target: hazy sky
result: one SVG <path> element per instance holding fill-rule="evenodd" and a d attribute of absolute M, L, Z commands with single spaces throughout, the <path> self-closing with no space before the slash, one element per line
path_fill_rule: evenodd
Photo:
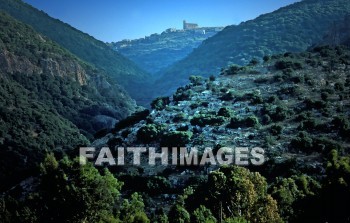
<path fill-rule="evenodd" d="M 201 26 L 224 26 L 239 23 L 256 17 L 261 14 L 273 11 L 281 7 L 299 1 L 297 0 L 104 0 L 100 1 L 96 0 L 23 0 L 26 2 L 47 13 L 51 16 L 69 24 L 78 29 L 91 35 L 100 40 L 107 42 L 118 41 L 124 39 L 131 39 L 140 38 L 155 33 L 160 33 L 168 28 L 182 28 L 182 21 L 197 23 Z"/>

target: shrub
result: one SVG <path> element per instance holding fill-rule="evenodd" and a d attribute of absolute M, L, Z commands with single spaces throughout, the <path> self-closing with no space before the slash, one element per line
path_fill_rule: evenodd
<path fill-rule="evenodd" d="M 203 77 L 199 76 L 197 76 L 191 75 L 189 78 L 190 82 L 194 85 L 196 86 L 201 84 L 203 81 Z"/>
<path fill-rule="evenodd" d="M 262 116 L 262 123 L 265 124 L 270 124 L 272 120 L 271 121 L 271 117 L 267 114 L 266 114 Z"/>
<path fill-rule="evenodd" d="M 227 118 L 231 117 L 232 111 L 232 110 L 226 107 L 221 107 L 223 108 L 220 108 L 217 114 L 219 116 L 227 117 Z"/>
<path fill-rule="evenodd" d="M 142 142 L 147 143 L 149 143 L 155 140 L 159 137 L 160 131 L 160 127 L 155 125 L 156 124 L 148 124 L 140 128 L 137 132 L 137 139 Z"/>
<path fill-rule="evenodd" d="M 172 206 L 168 214 L 169 222 L 170 223 L 190 223 L 190 215 L 187 211 L 183 206 L 179 204 L 176 204 Z"/>
<path fill-rule="evenodd" d="M 269 115 L 273 121 L 282 121 L 289 117 L 293 112 L 286 107 L 286 106 L 282 104 L 277 106 L 273 106 L 269 104 L 264 104 L 263 108 L 261 110 L 262 114 L 264 114 Z"/>
<path fill-rule="evenodd" d="M 283 129 L 283 126 L 279 124 L 275 124 L 271 126 L 270 129 L 270 133 L 275 136 L 277 136 L 281 134 Z"/>
<path fill-rule="evenodd" d="M 230 67 L 226 69 L 222 72 L 221 71 L 221 75 L 233 75 L 237 74 L 241 71 L 244 70 L 244 67 L 242 67 L 238 65 L 231 65 Z"/>
<path fill-rule="evenodd" d="M 263 57 L 263 60 L 265 63 L 269 61 L 270 61 L 271 57 L 272 56 L 266 55 Z"/>
<path fill-rule="evenodd" d="M 332 121 L 332 123 L 337 130 L 339 130 L 340 135 L 345 138 L 350 138 L 350 124 L 349 119 L 344 116 L 336 116 Z"/>
<path fill-rule="evenodd" d="M 295 85 L 291 86 L 289 86 L 281 87 L 278 91 L 277 93 L 280 94 L 290 95 L 293 96 L 297 96 L 301 94 L 301 90 L 299 86 Z"/>
<path fill-rule="evenodd" d="M 190 107 L 192 110 L 193 110 L 199 107 L 201 105 L 195 102 L 191 104 Z"/>
<path fill-rule="evenodd" d="M 291 81 L 294 83 L 304 83 L 305 81 L 304 76 L 300 75 L 295 75 L 291 77 L 290 80 Z"/>
<path fill-rule="evenodd" d="M 300 122 L 306 120 L 308 120 L 310 117 L 311 119 L 312 113 L 308 111 L 309 112 L 303 112 L 298 115 L 295 119 L 296 121 Z"/>
<path fill-rule="evenodd" d="M 275 95 L 271 96 L 270 96 L 267 101 L 269 103 L 275 103 L 280 100 L 279 99 L 276 95 Z"/>
<path fill-rule="evenodd" d="M 280 105 L 282 106 L 277 106 L 276 109 L 275 113 L 272 116 L 272 118 L 276 121 L 282 121 L 288 118 L 292 114 L 292 110 L 291 112 L 286 106 L 284 106 Z"/>
<path fill-rule="evenodd" d="M 193 94 L 192 90 L 188 89 L 183 88 L 185 87 L 181 87 L 179 88 L 178 88 L 176 92 L 173 96 L 174 101 L 181 101 L 190 100 L 190 99 Z"/>
<path fill-rule="evenodd" d="M 178 113 L 174 116 L 173 121 L 174 122 L 182 122 L 187 120 L 187 119 L 185 114 L 181 112 L 182 113 Z"/>
<path fill-rule="evenodd" d="M 161 110 L 165 108 L 170 102 L 170 101 L 169 97 L 160 97 L 156 98 L 156 99 L 152 101 L 151 106 L 152 109 Z"/>
<path fill-rule="evenodd" d="M 181 147 L 179 146 L 184 146 L 189 143 L 191 138 L 193 135 L 194 134 L 190 131 L 175 131 L 173 132 L 169 132 L 163 135 L 161 141 L 161 145 L 164 146 L 170 146 L 168 147 L 176 146 Z"/>
<path fill-rule="evenodd" d="M 304 102 L 306 109 L 310 110 L 312 109 L 316 109 L 321 110 L 319 109 L 327 108 L 328 104 L 327 103 L 323 101 L 317 100 L 316 101 L 308 98 L 304 100 Z"/>
<path fill-rule="evenodd" d="M 199 208 L 198 208 L 194 211 L 192 215 L 191 222 L 196 223 L 216 223 L 217 221 L 216 219 L 211 212 L 211 211 L 204 206 L 202 205 L 200 205 Z"/>
<path fill-rule="evenodd" d="M 203 127 L 207 125 L 221 125 L 225 122 L 225 118 L 221 116 L 215 117 L 217 116 L 207 115 L 198 115 L 191 119 L 191 124 L 195 126 L 196 125 Z"/>
<path fill-rule="evenodd" d="M 272 146 L 276 144 L 276 138 L 273 136 L 269 134 L 267 134 L 264 139 L 265 145 L 265 146 L 270 147 L 268 146 Z"/>
<path fill-rule="evenodd" d="M 333 149 L 340 152 L 344 152 L 341 144 L 331 139 L 324 137 L 313 137 L 313 149 L 318 152 L 322 152 L 323 154 L 327 154 Z"/>
<path fill-rule="evenodd" d="M 208 107 L 209 106 L 209 102 L 205 101 L 204 101 L 199 104 L 203 107 Z"/>
<path fill-rule="evenodd" d="M 338 82 L 334 84 L 334 89 L 337 91 L 344 91 L 344 84 L 340 82 Z"/>
<path fill-rule="evenodd" d="M 313 141 L 310 137 L 307 132 L 301 131 L 303 132 L 299 132 L 298 136 L 296 138 L 292 139 L 290 145 L 295 149 L 309 153 L 313 152 Z"/>
<path fill-rule="evenodd" d="M 253 115 L 248 117 L 244 120 L 246 126 L 249 127 L 259 127 L 260 125 L 260 123 L 257 117 Z"/>
<path fill-rule="evenodd" d="M 264 101 L 261 95 L 256 93 L 254 93 L 251 98 L 251 103 L 254 104 L 262 104 Z"/>
<path fill-rule="evenodd" d="M 252 58 L 250 62 L 249 61 L 249 66 L 254 66 L 258 65 L 260 61 L 256 58 Z"/>
<path fill-rule="evenodd" d="M 263 78 L 256 78 L 254 81 L 254 83 L 261 84 L 268 83 L 270 80 L 270 78 L 265 78 L 267 77 Z"/>
<path fill-rule="evenodd" d="M 229 101 L 234 99 L 234 92 L 232 91 L 230 91 L 226 93 L 221 97 L 219 98 L 224 101 Z"/>
<path fill-rule="evenodd" d="M 299 128 L 301 130 L 306 130 L 310 131 L 313 130 L 322 130 L 324 126 L 324 125 L 321 124 L 320 121 L 314 118 L 307 118 L 307 119 L 301 122 Z"/>
<path fill-rule="evenodd" d="M 257 117 L 253 115 L 246 118 L 240 118 L 236 116 L 236 117 L 231 118 L 230 123 L 228 126 L 230 128 L 248 127 L 259 127 L 260 125 L 260 123 Z"/>
<path fill-rule="evenodd" d="M 180 131 L 188 131 L 189 130 L 189 126 L 185 124 L 182 125 L 176 128 L 178 129 L 175 130 Z"/>
<path fill-rule="evenodd" d="M 330 94 L 326 92 L 322 92 L 321 95 L 321 99 L 324 101 L 328 101 L 328 100 L 330 96 Z"/>
<path fill-rule="evenodd" d="M 301 63 L 297 61 L 285 60 L 280 60 L 275 63 L 275 68 L 278 70 L 283 70 L 289 68 L 293 70 L 298 70 L 303 68 L 303 67 Z"/>
<path fill-rule="evenodd" d="M 150 177 L 147 179 L 146 192 L 149 194 L 153 195 L 157 195 L 167 193 L 170 191 L 171 185 L 169 181 L 165 177 L 159 176 L 153 176 L 155 177 Z"/>

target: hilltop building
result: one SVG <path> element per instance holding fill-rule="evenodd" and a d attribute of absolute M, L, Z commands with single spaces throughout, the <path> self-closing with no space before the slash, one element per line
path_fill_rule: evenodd
<path fill-rule="evenodd" d="M 183 29 L 185 30 L 194 29 L 198 28 L 198 24 L 192 23 L 187 23 L 185 19 L 183 22 Z"/>

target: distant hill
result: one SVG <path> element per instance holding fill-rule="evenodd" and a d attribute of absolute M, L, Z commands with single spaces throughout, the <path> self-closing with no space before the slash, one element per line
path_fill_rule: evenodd
<path fill-rule="evenodd" d="M 12 16 L 21 21 L 32 26 L 37 31 L 45 35 L 70 51 L 77 56 L 99 68 L 103 69 L 114 79 L 120 84 L 125 87 L 132 96 L 137 97 L 139 90 L 134 90 L 138 87 L 142 86 L 148 79 L 148 74 L 143 70 L 138 67 L 132 62 L 113 50 L 103 42 L 95 39 L 87 34 L 84 33 L 59 20 L 52 18 L 45 13 L 36 9 L 20 0 L 0 0 L 0 10 L 4 10 Z"/>
<path fill-rule="evenodd" d="M 346 0 L 305 0 L 282 8 L 271 13 L 262 15 L 252 20 L 244 22 L 236 26 L 229 26 L 214 36 L 206 40 L 187 57 L 162 71 L 163 75 L 157 82 L 154 88 L 155 95 L 164 94 L 169 94 L 175 90 L 177 86 L 187 83 L 188 77 L 192 74 L 208 76 L 212 74 L 218 74 L 221 68 L 231 64 L 246 64 L 254 57 L 258 58 L 275 53 L 290 51 L 296 52 L 305 50 L 312 45 L 320 41 L 334 21 L 342 20 L 344 16 L 350 12 L 350 1 Z"/>
<path fill-rule="evenodd" d="M 1 190 L 28 175 L 48 151 L 55 151 L 60 154 L 71 152 L 77 145 L 87 145 L 92 135 L 102 128 L 112 128 L 116 122 L 135 111 L 136 107 L 135 101 L 131 99 L 122 87 L 118 85 L 102 71 L 91 66 L 41 34 L 34 31 L 31 27 L 16 20 L 4 12 L 0 12 L 0 148 L 0 172 Z"/>
<path fill-rule="evenodd" d="M 154 74 L 180 60 L 184 58 L 191 53 L 193 49 L 197 47 L 206 39 L 214 35 L 223 29 L 222 27 L 201 27 L 203 28 L 189 29 L 168 29 L 160 34 L 153 34 L 144 38 L 133 40 L 125 40 L 117 42 L 113 42 L 109 44 L 111 47 L 133 61 L 138 65 L 150 73 Z"/>

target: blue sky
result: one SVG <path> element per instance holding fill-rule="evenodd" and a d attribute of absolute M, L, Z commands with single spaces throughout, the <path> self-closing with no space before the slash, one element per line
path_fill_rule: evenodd
<path fill-rule="evenodd" d="M 182 22 L 184 19 L 189 22 L 197 23 L 201 26 L 224 26 L 234 24 L 239 24 L 240 22 L 252 19 L 262 14 L 271 12 L 281 7 L 299 1 L 297 0 L 105 0 L 101 1 L 93 0 L 23 0 L 26 2 L 47 13 L 51 16 L 69 24 L 78 29 L 91 35 L 100 40 L 107 42 L 118 41 L 124 39 L 134 39 L 143 37 L 155 33 L 160 33 L 168 28 L 182 28 Z"/>

